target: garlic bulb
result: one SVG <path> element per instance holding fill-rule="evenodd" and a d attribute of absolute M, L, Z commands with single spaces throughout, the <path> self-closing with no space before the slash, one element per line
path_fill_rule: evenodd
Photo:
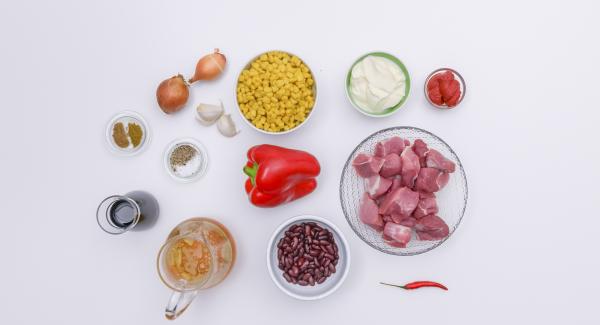
<path fill-rule="evenodd" d="M 196 117 L 199 122 L 207 126 L 211 125 L 217 121 L 224 113 L 224 108 L 221 100 L 220 105 L 204 104 L 200 103 L 197 107 L 196 112 Z"/>
<path fill-rule="evenodd" d="M 232 137 L 238 134 L 239 132 L 236 127 L 230 115 L 231 114 L 225 114 L 220 117 L 217 122 L 217 127 L 221 134 L 227 137 Z"/>

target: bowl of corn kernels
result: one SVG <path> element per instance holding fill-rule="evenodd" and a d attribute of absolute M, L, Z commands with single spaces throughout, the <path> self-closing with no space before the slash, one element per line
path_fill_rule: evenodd
<path fill-rule="evenodd" d="M 295 130 L 307 122 L 313 111 L 316 103 L 317 93 L 315 78 L 309 67 L 297 56 L 288 52 L 275 50 L 262 53 L 254 58 L 243 68 L 238 77 L 236 87 L 236 103 L 243 118 L 251 127 L 263 133 L 270 134 L 285 134 Z"/>

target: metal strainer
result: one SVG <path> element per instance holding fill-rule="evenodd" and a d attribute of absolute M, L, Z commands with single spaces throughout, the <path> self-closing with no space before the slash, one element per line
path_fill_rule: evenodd
<path fill-rule="evenodd" d="M 356 147 L 349 157 L 342 172 L 340 186 L 340 198 L 343 211 L 348 222 L 357 235 L 367 244 L 380 251 L 388 254 L 408 256 L 420 254 L 436 248 L 452 235 L 460 223 L 466 208 L 468 193 L 466 176 L 462 164 L 455 153 L 442 139 L 431 133 L 420 128 L 402 126 L 383 129 L 369 136 Z M 446 238 L 435 241 L 422 241 L 417 239 L 414 231 L 412 239 L 405 248 L 394 247 L 387 244 L 383 239 L 381 234 L 363 223 L 359 217 L 359 204 L 364 192 L 364 180 L 358 176 L 352 166 L 352 162 L 359 153 L 367 153 L 372 154 L 377 143 L 393 136 L 397 136 L 410 140 L 412 144 L 416 139 L 422 139 L 431 148 L 437 150 L 447 158 L 455 162 L 457 167 L 455 172 L 451 174 L 448 184 L 440 191 L 436 193 L 439 210 L 438 215 L 448 224 L 450 232 Z"/>

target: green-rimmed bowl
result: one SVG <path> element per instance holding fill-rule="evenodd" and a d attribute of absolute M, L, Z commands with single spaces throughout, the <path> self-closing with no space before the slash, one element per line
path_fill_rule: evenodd
<path fill-rule="evenodd" d="M 347 74 L 345 88 L 346 94 L 353 107 L 363 114 L 372 117 L 386 117 L 392 114 L 398 110 L 404 103 L 408 97 L 410 92 L 410 76 L 404 64 L 396 57 L 388 53 L 384 52 L 371 52 L 363 55 L 354 61 Z M 398 65 L 404 74 L 406 79 L 405 95 L 398 103 L 391 107 L 384 109 L 381 113 L 377 113 L 369 112 L 364 110 L 357 104 L 356 104 L 349 91 L 350 87 L 351 79 L 352 75 L 352 71 L 356 64 L 368 56 L 375 56 L 382 57 L 388 59 Z"/>

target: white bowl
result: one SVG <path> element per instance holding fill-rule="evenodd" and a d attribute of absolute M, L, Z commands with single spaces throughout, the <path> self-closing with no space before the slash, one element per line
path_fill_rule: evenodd
<path fill-rule="evenodd" d="M 246 118 L 241 111 L 240 106 L 237 99 L 237 88 L 242 71 L 248 68 L 251 64 L 253 62 L 263 54 L 276 51 L 286 53 L 290 55 L 300 57 L 290 52 L 281 50 L 270 50 L 261 53 L 253 57 L 242 69 L 239 73 L 235 83 L 234 92 L 234 97 L 238 112 L 244 122 L 252 128 L 264 134 L 275 135 L 280 135 L 287 134 L 296 130 L 307 123 L 310 118 L 313 114 L 317 104 L 317 81 L 313 72 L 311 68 L 307 62 L 303 59 L 300 60 L 308 67 L 310 72 L 313 79 L 313 84 L 314 102 L 310 112 L 303 122 L 296 126 L 292 129 L 286 131 L 278 132 L 272 132 L 260 129 L 255 126 L 248 120 Z"/>
<path fill-rule="evenodd" d="M 340 230 L 332 223 L 326 219 L 321 217 L 310 215 L 301 215 L 289 219 L 280 225 L 274 232 L 270 239 L 267 251 L 267 267 L 270 275 L 275 285 L 285 293 L 290 296 L 300 300 L 315 300 L 323 298 L 333 293 L 340 287 L 347 277 L 351 261 L 348 243 Z M 284 236 L 285 232 L 291 225 L 303 222 L 314 222 L 332 232 L 336 245 L 337 243 L 339 258 L 336 267 L 336 272 L 326 279 L 323 283 L 312 286 L 301 286 L 296 284 L 288 283 L 283 276 L 283 272 L 278 268 L 277 245 L 278 241 Z"/>

